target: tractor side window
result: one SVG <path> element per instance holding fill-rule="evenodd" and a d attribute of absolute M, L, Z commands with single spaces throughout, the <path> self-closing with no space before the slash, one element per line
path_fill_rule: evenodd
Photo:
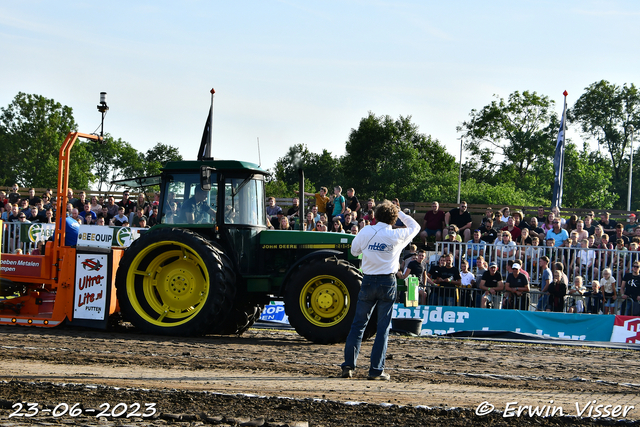
<path fill-rule="evenodd" d="M 265 213 L 264 198 L 264 181 L 260 179 L 237 179 L 228 179 L 225 183 L 225 191 L 224 220 L 225 224 L 237 224 L 257 226 L 266 226 L 264 211 Z"/>

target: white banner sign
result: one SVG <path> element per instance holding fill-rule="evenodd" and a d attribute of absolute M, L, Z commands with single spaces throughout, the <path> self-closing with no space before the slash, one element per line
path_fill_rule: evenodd
<path fill-rule="evenodd" d="M 78 254 L 76 262 L 76 276 L 74 306 L 74 318 L 81 319 L 104 320 L 108 314 L 107 311 L 107 293 L 108 279 L 107 268 L 108 256 L 95 254 Z"/>
<path fill-rule="evenodd" d="M 77 244 L 82 246 L 97 247 L 108 248 L 112 247 L 114 231 L 110 227 L 90 225 L 80 225 Z"/>

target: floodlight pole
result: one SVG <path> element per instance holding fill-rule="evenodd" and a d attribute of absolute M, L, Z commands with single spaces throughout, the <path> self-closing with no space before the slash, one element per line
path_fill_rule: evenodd
<path fill-rule="evenodd" d="M 461 181 L 462 161 L 463 140 L 463 136 L 461 136 L 460 139 L 460 155 L 458 185 L 457 200 L 457 204 L 460 204 L 461 190 Z"/>
<path fill-rule="evenodd" d="M 632 177 L 633 171 L 632 173 L 633 163 L 633 134 L 634 130 L 633 125 L 629 125 L 630 135 L 631 133 L 630 140 L 630 160 L 629 171 L 628 190 L 627 211 L 631 211 L 631 204 L 632 184 Z"/>

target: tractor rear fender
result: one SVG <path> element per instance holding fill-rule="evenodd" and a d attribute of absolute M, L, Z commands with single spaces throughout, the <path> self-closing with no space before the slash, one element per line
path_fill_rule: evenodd
<path fill-rule="evenodd" d="M 344 254 L 340 250 L 325 249 L 315 251 L 306 255 L 301 258 L 288 269 L 282 281 L 283 285 L 280 290 L 279 296 L 282 297 L 284 296 L 289 281 L 294 271 L 302 264 L 306 263 L 312 259 L 321 258 L 326 258 L 334 256 L 339 256 Z"/>

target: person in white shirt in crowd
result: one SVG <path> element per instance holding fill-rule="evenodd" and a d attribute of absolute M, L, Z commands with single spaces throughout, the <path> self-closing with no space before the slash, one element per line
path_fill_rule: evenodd
<path fill-rule="evenodd" d="M 469 263 L 465 260 L 461 260 L 460 267 L 461 287 L 464 288 L 460 290 L 460 297 L 461 305 L 465 307 L 474 307 L 473 296 L 471 289 L 476 283 L 474 274 L 469 271 Z"/>
<path fill-rule="evenodd" d="M 611 269 L 606 268 L 602 271 L 603 277 L 600 281 L 602 287 L 602 291 L 604 296 L 604 314 L 615 314 L 615 308 L 617 296 L 616 285 L 616 280 L 612 276 Z"/>
<path fill-rule="evenodd" d="M 574 272 L 574 277 L 579 276 L 598 277 L 598 269 L 595 265 L 596 256 L 596 252 L 588 247 L 588 239 L 584 239 L 580 241 L 581 249 L 577 252 L 575 265 Z"/>

